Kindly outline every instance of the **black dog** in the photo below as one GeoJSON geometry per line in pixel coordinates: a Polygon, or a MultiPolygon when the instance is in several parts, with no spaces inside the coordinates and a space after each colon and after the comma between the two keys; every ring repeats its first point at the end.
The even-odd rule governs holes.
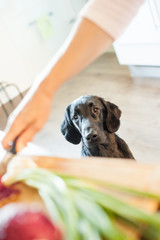
{"type": "Polygon", "coordinates": [[[67,108],[65,114],[65,118],[61,126],[61,131],[62,133],[68,141],[74,144],[79,144],[82,139],[82,156],[97,156],[117,158],[127,158],[134,159],[133,155],[125,142],[114,133],[119,129],[121,112],[115,104],[108,102],[101,98],[96,96],[82,96],[70,104],[67,108]]]}

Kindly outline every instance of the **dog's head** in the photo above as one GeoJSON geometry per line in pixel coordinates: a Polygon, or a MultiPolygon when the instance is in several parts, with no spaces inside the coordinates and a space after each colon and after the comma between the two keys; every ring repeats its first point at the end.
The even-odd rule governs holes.
{"type": "Polygon", "coordinates": [[[85,145],[89,148],[96,145],[106,143],[106,133],[113,133],[117,131],[120,125],[120,120],[121,112],[115,104],[108,102],[101,98],[96,96],[82,96],[70,104],[67,108],[65,114],[65,118],[61,126],[61,131],[62,133],[68,141],[74,144],[79,144],[81,139],[85,145]]]}

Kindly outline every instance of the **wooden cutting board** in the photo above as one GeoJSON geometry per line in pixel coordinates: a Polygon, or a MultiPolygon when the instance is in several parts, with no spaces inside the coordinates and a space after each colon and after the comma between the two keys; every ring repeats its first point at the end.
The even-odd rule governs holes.
{"type": "Polygon", "coordinates": [[[76,159],[70,159],[54,157],[39,157],[33,156],[32,158],[36,163],[39,167],[51,169],[57,172],[78,177],[92,178],[109,182],[110,183],[121,185],[127,187],[131,187],[135,188],[139,190],[152,192],[156,193],[160,196],[160,164],[152,164],[138,163],[135,161],[124,159],[98,158],[96,157],[76,159]]]}
{"type": "MultiPolygon", "coordinates": [[[[160,164],[150,164],[138,163],[135,161],[121,159],[101,158],[93,157],[89,158],[71,159],[54,157],[40,156],[31,156],[30,158],[36,163],[38,167],[47,169],[52,170],[55,172],[74,176],[80,178],[90,178],[102,181],[109,183],[131,188],[160,195],[160,164]]],[[[133,205],[141,208],[149,212],[154,212],[159,208],[159,204],[157,200],[142,198],[131,195],[127,197],[121,193],[117,196],[121,199],[126,201],[133,205]]],[[[21,184],[17,187],[23,190],[22,192],[16,200],[16,201],[21,202],[27,201],[25,202],[36,201],[38,199],[35,192],[31,191],[26,187],[21,184]],[[33,195],[36,195],[34,200],[33,195]]],[[[25,156],[21,156],[21,159],[26,158],[25,156]]]]}
{"type": "MultiPolygon", "coordinates": [[[[99,158],[95,157],[90,158],[72,159],[61,158],[53,157],[45,157],[32,157],[33,159],[40,168],[46,168],[54,171],[55,172],[64,174],[68,175],[72,175],[79,178],[90,178],[105,181],[109,183],[114,184],[120,185],[126,187],[133,188],[138,190],[158,194],[160,197],[160,164],[150,164],[138,163],[135,161],[121,159],[99,158]]],[[[133,196],[124,197],[122,193],[120,193],[119,198],[126,201],[132,205],[143,209],[148,212],[155,212],[159,207],[159,201],[147,198],[141,198],[131,195],[133,196]]]]}

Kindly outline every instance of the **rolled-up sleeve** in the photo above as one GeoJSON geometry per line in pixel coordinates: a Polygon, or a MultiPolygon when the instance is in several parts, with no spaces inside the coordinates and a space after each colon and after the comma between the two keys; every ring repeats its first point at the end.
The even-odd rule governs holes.
{"type": "Polygon", "coordinates": [[[93,22],[97,25],[104,31],[108,33],[113,39],[116,39],[124,30],[136,14],[137,14],[138,10],[145,0],[90,0],[82,10],[80,13],[80,17],[81,16],[88,19],[93,22]]]}

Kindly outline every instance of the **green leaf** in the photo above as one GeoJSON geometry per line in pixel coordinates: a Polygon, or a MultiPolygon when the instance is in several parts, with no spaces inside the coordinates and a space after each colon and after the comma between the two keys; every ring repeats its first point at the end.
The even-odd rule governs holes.
{"type": "Polygon", "coordinates": [[[93,199],[107,210],[111,211],[118,215],[131,221],[147,225],[154,228],[157,233],[160,237],[160,216],[159,216],[155,214],[148,214],[141,210],[131,206],[105,193],[103,193],[93,190],[83,190],[86,191],[91,197],[92,195],[93,199]]]}
{"type": "Polygon", "coordinates": [[[96,228],[92,225],[91,225],[89,221],[88,222],[85,218],[81,218],[83,219],[80,219],[78,224],[79,226],[79,231],[81,236],[83,240],[100,240],[102,239],[99,233],[96,228]]]}
{"type": "Polygon", "coordinates": [[[92,225],[93,225],[94,229],[96,229],[100,232],[102,236],[107,237],[107,239],[113,240],[117,239],[122,240],[128,239],[131,240],[131,237],[130,239],[124,234],[117,229],[112,222],[109,216],[103,209],[100,205],[99,205],[92,199],[87,195],[81,192],[76,192],[75,197],[75,199],[76,205],[81,215],[85,219],[92,225]]]}

